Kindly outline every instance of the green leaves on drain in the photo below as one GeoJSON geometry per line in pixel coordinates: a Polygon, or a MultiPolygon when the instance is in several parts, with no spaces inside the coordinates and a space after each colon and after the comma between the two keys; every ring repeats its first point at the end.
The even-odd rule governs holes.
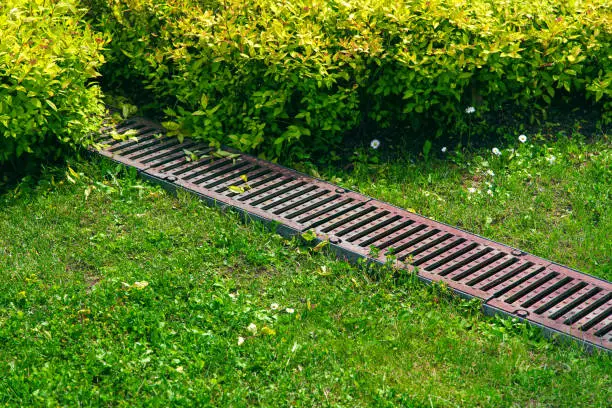
{"type": "Polygon", "coordinates": [[[244,183],[244,185],[242,186],[238,186],[232,185],[228,187],[229,190],[235,193],[240,194],[244,193],[246,191],[251,189],[251,186],[247,183],[248,179],[248,177],[244,174],[240,175],[240,179],[242,179],[244,183]]]}
{"type": "Polygon", "coordinates": [[[114,140],[121,141],[132,140],[138,142],[138,138],[136,137],[137,133],[135,130],[131,129],[123,133],[119,133],[115,131],[112,131],[110,135],[114,140]]]}
{"type": "Polygon", "coordinates": [[[245,188],[240,186],[237,186],[231,185],[227,188],[231,191],[238,194],[241,194],[245,192],[245,188]]]}
{"type": "Polygon", "coordinates": [[[187,162],[194,161],[194,162],[200,159],[199,158],[194,152],[184,149],[183,150],[186,156],[186,160],[187,162]]]}
{"type": "Polygon", "coordinates": [[[246,174],[240,175],[240,177],[243,180],[244,184],[244,189],[246,190],[250,190],[251,188],[251,187],[248,183],[248,178],[246,174]]]}
{"type": "Polygon", "coordinates": [[[213,156],[219,158],[226,158],[235,159],[239,157],[240,157],[240,155],[235,153],[228,152],[221,149],[218,150],[212,153],[213,156]]]}
{"type": "Polygon", "coordinates": [[[317,236],[316,232],[312,229],[309,230],[301,234],[302,238],[308,242],[312,241],[317,238],[317,236]]]}
{"type": "Polygon", "coordinates": [[[201,159],[206,158],[211,156],[208,155],[204,155],[198,156],[197,151],[195,152],[185,149],[183,149],[184,152],[186,156],[186,161],[188,162],[192,161],[195,162],[201,159]]]}

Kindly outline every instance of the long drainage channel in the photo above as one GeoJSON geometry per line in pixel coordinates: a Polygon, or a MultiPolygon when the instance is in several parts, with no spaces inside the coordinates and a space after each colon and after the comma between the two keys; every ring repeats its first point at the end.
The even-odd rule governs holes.
{"type": "Polygon", "coordinates": [[[227,157],[190,160],[184,150],[203,155],[212,151],[207,144],[186,139],[182,143],[173,138],[163,137],[164,131],[157,123],[135,117],[117,126],[103,128],[99,141],[104,147],[96,153],[138,170],[141,176],[173,190],[180,188],[194,193],[210,205],[231,208],[249,217],[277,224],[277,232],[289,237],[314,229],[319,240],[328,239],[330,246],[339,256],[352,261],[363,258],[382,263],[387,262],[386,255],[392,249],[394,259],[404,268],[415,272],[426,283],[443,281],[461,296],[481,298],[485,314],[499,314],[524,320],[543,329],[546,334],[577,340],[589,347],[612,351],[612,283],[432,220],[405,210],[266,161],[240,153],[227,157]],[[116,136],[128,133],[135,136],[122,140],[116,136]]]}

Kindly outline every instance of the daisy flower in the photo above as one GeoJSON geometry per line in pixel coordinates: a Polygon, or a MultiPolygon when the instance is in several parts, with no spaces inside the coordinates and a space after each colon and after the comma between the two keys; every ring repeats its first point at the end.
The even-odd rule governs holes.
{"type": "Polygon", "coordinates": [[[522,134],[520,135],[519,135],[518,139],[521,143],[525,143],[527,140],[527,139],[526,135],[522,134]]]}
{"type": "Polygon", "coordinates": [[[292,314],[294,313],[294,309],[292,308],[286,308],[285,310],[288,314],[292,314]]]}
{"type": "Polygon", "coordinates": [[[254,323],[250,323],[247,328],[248,331],[254,335],[257,333],[257,327],[254,323]]]}
{"type": "Polygon", "coordinates": [[[273,303],[270,305],[270,309],[273,310],[278,310],[279,308],[279,304],[277,303],[273,303]]]}
{"type": "Polygon", "coordinates": [[[501,155],[501,151],[496,147],[495,146],[492,150],[492,152],[494,155],[499,156],[501,155]]]}
{"type": "Polygon", "coordinates": [[[470,106],[465,109],[465,111],[468,115],[469,114],[475,113],[476,109],[474,108],[476,107],[470,106]]]}
{"type": "Polygon", "coordinates": [[[381,142],[377,139],[373,139],[370,144],[371,148],[376,149],[380,146],[381,142]]]}
{"type": "Polygon", "coordinates": [[[447,151],[447,147],[442,147],[441,151],[442,153],[446,153],[447,151]]]}

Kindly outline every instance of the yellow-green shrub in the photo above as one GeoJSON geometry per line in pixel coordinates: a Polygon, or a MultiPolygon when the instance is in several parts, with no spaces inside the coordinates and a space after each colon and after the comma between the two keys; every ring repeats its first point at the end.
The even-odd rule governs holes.
{"type": "Polygon", "coordinates": [[[555,100],[573,100],[599,107],[610,103],[610,55],[612,32],[609,2],[602,0],[565,2],[560,0],[534,2],[529,0],[433,0],[423,1],[358,0],[216,1],[177,0],[90,0],[100,17],[99,26],[114,36],[110,65],[105,73],[118,84],[123,77],[142,80],[153,97],[165,107],[170,131],[230,144],[244,150],[257,149],[269,158],[290,152],[325,151],[339,143],[344,135],[370,122],[382,127],[405,122],[415,126],[435,125],[438,131],[458,127],[466,119],[465,107],[476,106],[476,116],[510,103],[527,112],[542,111],[555,100]]]}
{"type": "Polygon", "coordinates": [[[18,166],[22,161],[17,159],[26,155],[36,159],[56,159],[65,147],[73,147],[90,143],[90,134],[100,125],[98,118],[102,112],[99,87],[88,82],[97,76],[96,70],[103,61],[100,50],[104,42],[99,35],[92,32],[83,22],[84,11],[77,8],[77,3],[71,0],[3,0],[0,6],[0,165],[10,161],[18,166]]]}

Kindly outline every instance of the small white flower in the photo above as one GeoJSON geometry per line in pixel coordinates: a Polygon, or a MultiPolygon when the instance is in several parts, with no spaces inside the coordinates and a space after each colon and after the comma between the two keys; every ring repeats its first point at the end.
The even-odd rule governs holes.
{"type": "Polygon", "coordinates": [[[492,152],[494,155],[499,156],[501,155],[501,151],[496,147],[495,146],[492,150],[492,152]]]}
{"type": "Polygon", "coordinates": [[[486,174],[493,177],[494,175],[495,177],[495,173],[491,170],[490,169],[486,171],[486,174]]]}
{"type": "Polygon", "coordinates": [[[469,189],[468,187],[468,192],[471,194],[477,193],[475,192],[477,191],[476,188],[470,187],[469,189]]]}
{"type": "Polygon", "coordinates": [[[243,344],[245,342],[245,338],[243,337],[238,337],[238,341],[237,343],[239,346],[243,344]]]}
{"type": "Polygon", "coordinates": [[[278,310],[279,308],[279,304],[277,303],[273,303],[270,305],[270,309],[273,310],[278,310]]]}
{"type": "Polygon", "coordinates": [[[373,139],[370,144],[370,145],[373,149],[377,149],[380,146],[381,142],[377,139],[373,139]]]}
{"type": "Polygon", "coordinates": [[[137,289],[140,290],[141,290],[147,287],[150,284],[146,281],[136,281],[132,286],[137,289]]]}
{"type": "Polygon", "coordinates": [[[294,313],[294,309],[292,308],[286,308],[285,310],[288,314],[292,314],[294,313]]]}
{"type": "Polygon", "coordinates": [[[178,366],[177,368],[176,366],[176,371],[180,373],[184,373],[184,368],[182,366],[178,366]]]}
{"type": "Polygon", "coordinates": [[[447,147],[442,147],[441,151],[442,153],[446,153],[447,151],[447,147]]]}
{"type": "Polygon", "coordinates": [[[488,189],[487,192],[488,195],[493,196],[493,191],[490,189],[488,189]]]}
{"type": "Polygon", "coordinates": [[[547,158],[547,161],[552,165],[556,161],[556,157],[553,155],[551,155],[551,156],[547,158]]]}
{"type": "Polygon", "coordinates": [[[257,334],[257,327],[254,323],[250,323],[247,328],[248,331],[254,335],[257,334]]]}
{"type": "Polygon", "coordinates": [[[527,140],[527,139],[526,135],[522,134],[520,135],[519,135],[518,139],[521,143],[525,143],[527,140]]]}
{"type": "Polygon", "coordinates": [[[466,108],[465,111],[467,114],[471,114],[475,112],[477,110],[472,106],[470,106],[466,108]]]}

